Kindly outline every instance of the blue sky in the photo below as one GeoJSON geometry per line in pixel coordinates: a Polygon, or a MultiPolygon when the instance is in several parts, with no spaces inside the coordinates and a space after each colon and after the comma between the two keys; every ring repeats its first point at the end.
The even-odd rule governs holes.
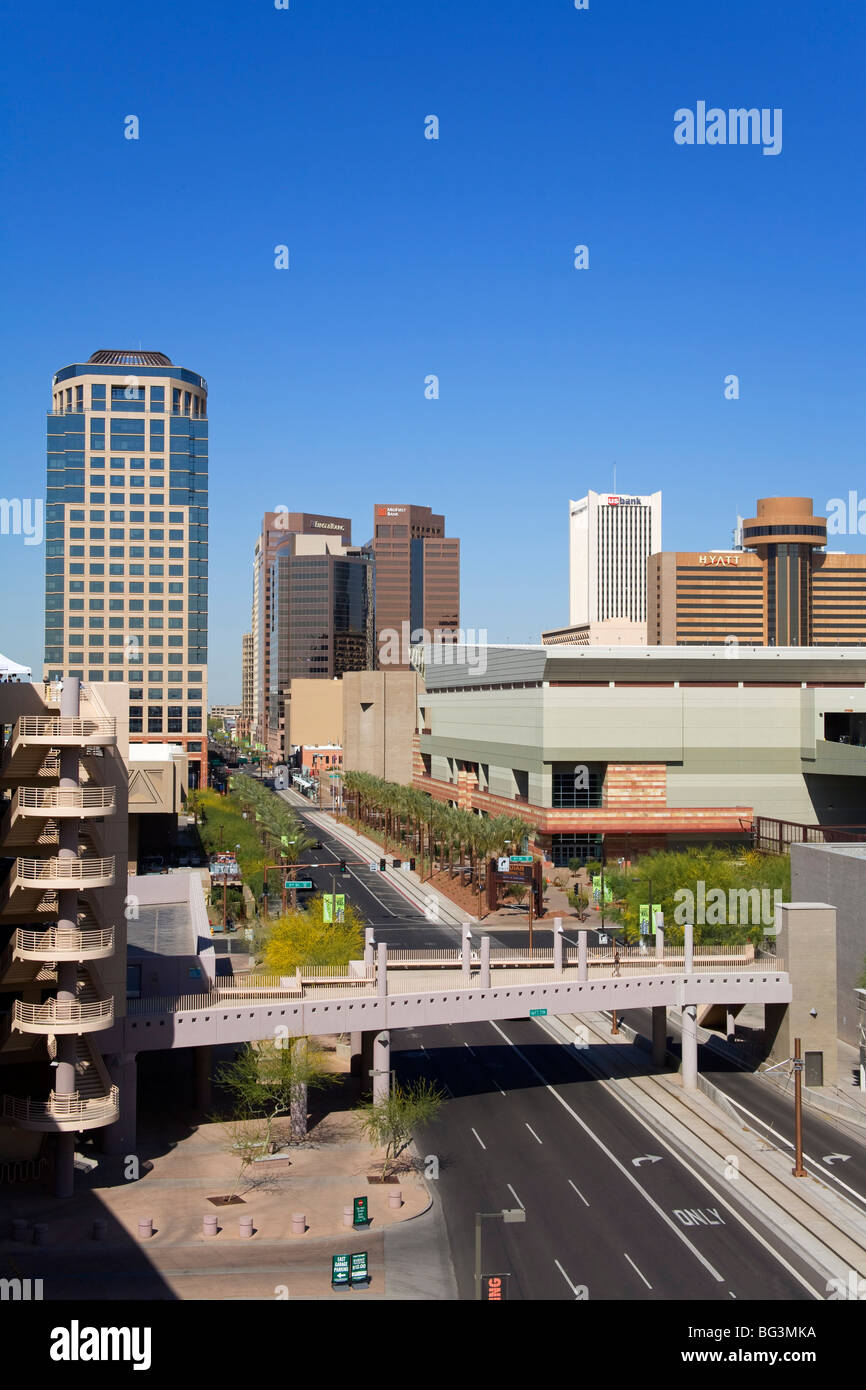
{"type": "MultiPolygon", "coordinates": [[[[155,348],[208,378],[211,422],[210,693],[214,702],[240,697],[240,637],[249,624],[251,551],[263,511],[277,507],[352,515],[356,541],[370,538],[374,500],[431,504],[463,542],[462,623],[487,629],[491,640],[528,641],[567,619],[567,501],[591,488],[630,491],[663,490],[665,549],[727,545],[737,510],[749,515],[757,495],[810,494],[821,512],[831,497],[866,491],[864,470],[862,78],[866,19],[860,6],[787,0],[730,0],[724,5],[595,0],[582,12],[569,0],[293,0],[284,12],[269,0],[125,6],[49,3],[5,6],[2,71],[4,426],[0,496],[43,495],[46,416],[52,371],[106,346],[155,348]],[[675,145],[675,109],[707,105],[783,108],[783,150],[675,145]],[[573,269],[573,246],[589,245],[590,269],[573,269]],[[122,138],[127,114],[140,117],[140,140],[122,138]],[[289,245],[290,270],[274,269],[275,245],[289,245]],[[724,400],[724,378],[739,375],[740,400],[724,400]],[[439,116],[440,140],[424,139],[426,115],[439,116]],[[427,374],[439,375],[440,399],[424,399],[427,374]]],[[[43,551],[0,535],[4,611],[0,649],[42,671],[43,551]]],[[[864,550],[866,536],[836,538],[833,548],[864,550]]]]}

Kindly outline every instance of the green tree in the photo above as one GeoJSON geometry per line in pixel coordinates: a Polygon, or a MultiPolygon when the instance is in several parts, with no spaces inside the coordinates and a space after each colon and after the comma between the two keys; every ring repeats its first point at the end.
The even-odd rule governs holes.
{"type": "Polygon", "coordinates": [[[304,910],[291,911],[276,921],[271,928],[264,946],[264,965],[269,972],[279,975],[288,975],[300,968],[320,966],[348,967],[349,960],[362,958],[364,942],[364,920],[351,904],[346,904],[344,922],[324,923],[324,904],[322,895],[316,895],[304,910]]]}
{"type": "Polygon", "coordinates": [[[408,1145],[416,1128],[434,1122],[446,1096],[430,1081],[424,1079],[403,1087],[396,1083],[391,1088],[387,1097],[378,1101],[368,1101],[356,1109],[361,1118],[361,1130],[370,1142],[385,1151],[382,1166],[382,1178],[386,1177],[390,1167],[408,1145]]]}
{"type": "Polygon", "coordinates": [[[228,1091],[232,1101],[235,1121],[262,1119],[265,1127],[262,1137],[266,1153],[272,1150],[274,1125],[289,1116],[292,1138],[303,1138],[306,1133],[306,1099],[308,1089],[324,1089],[339,1083],[339,1077],[327,1070],[324,1051],[309,1038],[280,1039],[246,1045],[232,1062],[221,1068],[217,1074],[218,1083],[228,1091]]]}

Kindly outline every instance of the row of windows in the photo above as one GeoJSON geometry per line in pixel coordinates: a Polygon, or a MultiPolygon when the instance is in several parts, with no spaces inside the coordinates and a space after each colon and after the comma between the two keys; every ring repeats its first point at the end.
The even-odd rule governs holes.
{"type": "MultiPolygon", "coordinates": [[[[189,607],[198,611],[206,612],[206,600],[207,586],[204,580],[193,580],[190,586],[189,607]],[[201,591],[192,587],[192,583],[201,587],[201,591]]],[[[108,593],[142,595],[145,591],[144,583],[137,580],[127,583],[113,580],[108,583],[108,593]]],[[[160,595],[166,593],[166,586],[168,594],[184,594],[185,585],[176,581],[169,582],[167,586],[162,582],[148,582],[147,593],[160,595]]],[[[45,588],[48,593],[58,593],[63,591],[63,574],[57,575],[49,573],[45,588]]],[[[89,580],[88,585],[88,592],[92,594],[105,592],[105,583],[101,580],[89,580]]],[[[84,593],[84,580],[69,580],[68,587],[70,593],[84,593]]],[[[137,611],[135,606],[131,604],[132,611],[137,611]]]]}

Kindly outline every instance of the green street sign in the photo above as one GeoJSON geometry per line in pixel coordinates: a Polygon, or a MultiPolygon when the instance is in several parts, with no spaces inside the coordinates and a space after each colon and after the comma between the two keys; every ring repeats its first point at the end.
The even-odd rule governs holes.
{"type": "Polygon", "coordinates": [[[323,899],[323,923],[343,922],[345,918],[345,894],[324,894],[323,899]],[[336,897],[336,908],[334,901],[336,897]]]}
{"type": "Polygon", "coordinates": [[[548,1012],[546,1008],[544,1009],[530,1009],[530,1017],[540,1017],[547,1016],[548,1012]]]}
{"type": "Polygon", "coordinates": [[[354,1198],[353,1203],[353,1225],[356,1227],[365,1227],[369,1225],[368,1206],[368,1198],[364,1196],[354,1198]]]}
{"type": "Polygon", "coordinates": [[[314,886],[312,880],[285,880],[285,888],[288,892],[294,889],[309,890],[314,886]]]}
{"type": "Polygon", "coordinates": [[[510,863],[529,864],[533,863],[533,855],[510,855],[510,863]]]}
{"type": "Polygon", "coordinates": [[[359,1284],[369,1284],[368,1257],[367,1252],[359,1252],[351,1254],[350,1278],[352,1286],[359,1284]]]}
{"type": "Polygon", "coordinates": [[[289,837],[286,835],[281,835],[281,844],[283,848],[288,850],[289,846],[289,837]]]}
{"type": "Polygon", "coordinates": [[[332,1257],[332,1273],[331,1282],[333,1288],[344,1287],[348,1287],[350,1283],[350,1258],[348,1254],[339,1254],[332,1257]]]}

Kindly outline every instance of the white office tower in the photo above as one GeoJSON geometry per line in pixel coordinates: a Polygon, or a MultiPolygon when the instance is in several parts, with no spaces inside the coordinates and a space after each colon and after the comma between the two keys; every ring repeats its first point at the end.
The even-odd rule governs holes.
{"type": "Polygon", "coordinates": [[[585,645],[645,645],[647,640],[647,556],[661,550],[661,491],[646,496],[589,492],[583,499],[570,501],[570,621],[568,640],[585,645]]]}

